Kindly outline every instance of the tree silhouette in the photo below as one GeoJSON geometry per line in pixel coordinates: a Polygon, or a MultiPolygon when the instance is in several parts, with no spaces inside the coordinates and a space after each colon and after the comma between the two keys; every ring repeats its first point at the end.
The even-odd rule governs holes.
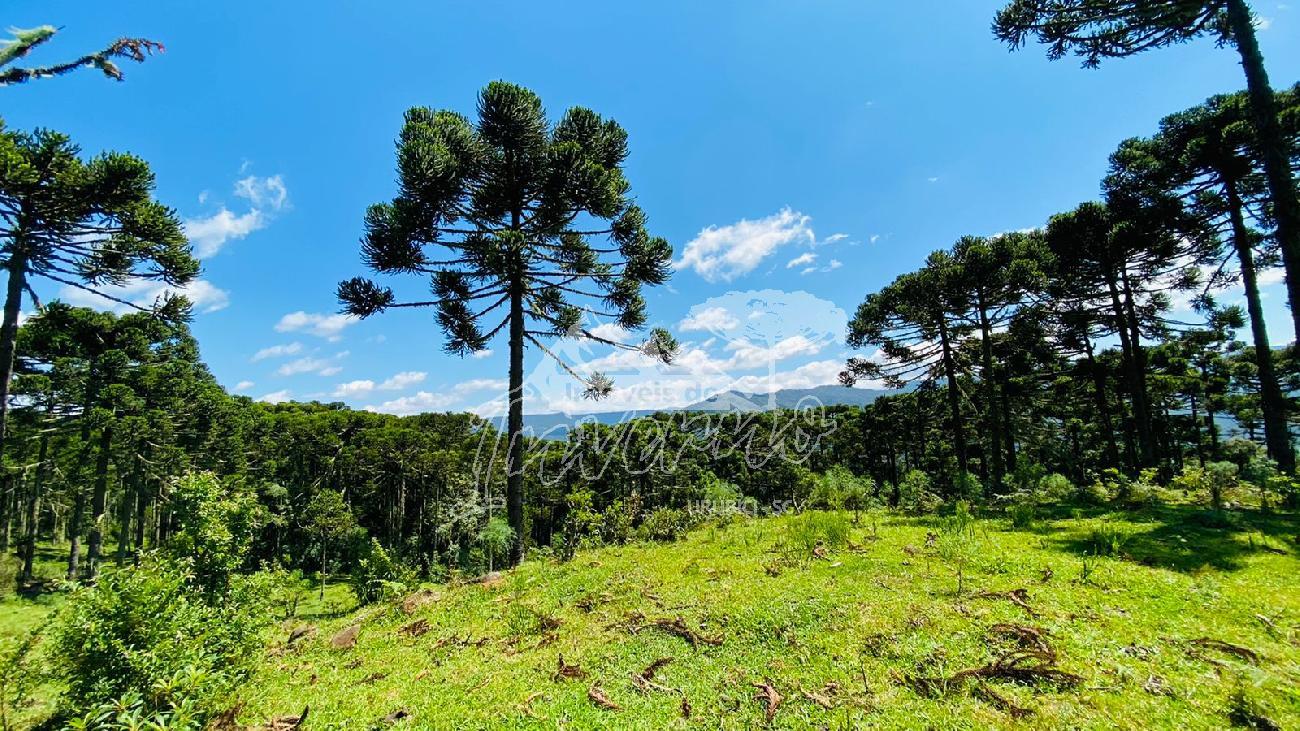
{"type": "Polygon", "coordinates": [[[476,123],[455,112],[418,108],[409,109],[397,145],[400,194],[392,203],[372,206],[366,213],[363,258],[369,269],[382,274],[420,274],[430,276],[433,301],[399,302],[391,289],[359,277],[340,283],[337,293],[345,312],[364,318],[395,307],[434,307],[450,353],[464,355],[485,349],[493,337],[506,330],[510,348],[507,477],[507,514],[515,536],[510,553],[511,564],[520,562],[525,533],[523,506],[523,364],[526,345],[535,346],[584,384],[586,397],[601,398],[611,391],[612,383],[603,373],[580,374],[541,341],[548,337],[578,337],[625,349],[639,349],[667,362],[677,347],[669,333],[656,328],[643,346],[629,345],[595,334],[583,324],[589,316],[608,317],[625,330],[640,330],[647,320],[640,287],[667,281],[672,250],[666,240],[648,236],[642,209],[632,204],[622,166],[628,152],[624,129],[584,108],[571,108],[556,125],[549,124],[539,98],[526,88],[494,81],[479,94],[476,123]],[[431,258],[426,248],[442,248],[444,259],[431,258]],[[598,236],[610,243],[592,246],[598,236]]]}
{"type": "Polygon", "coordinates": [[[1296,341],[1300,342],[1300,203],[1289,163],[1295,147],[1288,144],[1278,119],[1278,106],[1257,41],[1253,13],[1245,0],[1028,0],[1013,0],[995,16],[994,35],[1014,49],[1022,47],[1031,36],[1048,46],[1048,56],[1055,61],[1070,53],[1082,58],[1085,67],[1096,68],[1103,58],[1123,57],[1209,35],[1221,45],[1232,44],[1238,49],[1247,82],[1250,106],[1276,222],[1276,232],[1287,273],[1287,284],[1296,341]]]}
{"type": "Polygon", "coordinates": [[[125,77],[113,59],[134,61],[139,64],[155,52],[164,52],[164,46],[160,43],[144,38],[121,38],[99,51],[84,55],[71,61],[44,66],[30,67],[14,67],[15,63],[28,56],[33,49],[49,41],[60,30],[52,26],[46,25],[31,29],[15,29],[11,31],[13,38],[0,43],[0,86],[24,83],[37,79],[53,77],[70,73],[80,68],[98,68],[106,77],[119,81],[125,77]]]}

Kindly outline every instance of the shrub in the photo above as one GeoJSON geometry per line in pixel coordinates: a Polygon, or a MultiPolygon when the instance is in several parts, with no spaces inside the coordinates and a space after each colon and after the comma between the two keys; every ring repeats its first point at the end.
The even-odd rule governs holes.
{"type": "Polygon", "coordinates": [[[1015,468],[1008,477],[1008,482],[1015,492],[1022,493],[1033,493],[1039,490],[1042,482],[1047,475],[1046,469],[1042,464],[1025,459],[1017,460],[1015,468]]]}
{"type": "Polygon", "coordinates": [[[369,604],[404,595],[407,591],[412,578],[408,570],[392,558],[378,541],[372,537],[367,553],[357,561],[350,576],[351,589],[360,604],[369,604]]]}
{"type": "Polygon", "coordinates": [[[693,522],[689,514],[685,511],[672,508],[662,507],[656,509],[647,515],[639,529],[642,539],[664,542],[674,541],[686,534],[693,526],[693,522]]]}
{"type": "Polygon", "coordinates": [[[1032,500],[1016,499],[1008,506],[1007,513],[1013,527],[1021,529],[1032,527],[1036,518],[1036,506],[1032,500]]]}
{"type": "Polygon", "coordinates": [[[898,486],[900,509],[909,512],[921,514],[934,512],[938,508],[942,501],[932,490],[930,479],[927,474],[919,470],[913,469],[906,473],[898,486]]]}
{"type": "MultiPolygon", "coordinates": [[[[199,718],[216,711],[224,695],[240,682],[260,647],[259,633],[269,622],[270,579],[265,575],[231,576],[227,590],[218,595],[205,592],[182,564],[147,554],[139,566],[103,572],[96,586],[74,589],[51,632],[52,659],[57,672],[67,684],[67,699],[78,709],[93,708],[102,704],[138,705],[146,715],[160,713],[199,718]]],[[[88,728],[113,728],[100,724],[88,728]]]]}
{"type": "Polygon", "coordinates": [[[1232,462],[1223,461],[1208,463],[1201,467],[1189,465],[1171,482],[1171,487],[1183,490],[1199,499],[1208,500],[1214,510],[1221,510],[1223,502],[1223,496],[1226,491],[1237,484],[1238,466],[1232,462]]]}
{"type": "Polygon", "coordinates": [[[1221,461],[1208,463],[1205,467],[1204,474],[1212,508],[1216,510],[1222,509],[1224,492],[1236,485],[1239,469],[1236,463],[1221,461]]]}
{"type": "Polygon", "coordinates": [[[1067,477],[1058,473],[1053,473],[1045,476],[1038,482],[1037,493],[1041,499],[1051,502],[1063,502],[1072,498],[1075,494],[1075,487],[1067,477]]]}
{"type": "Polygon", "coordinates": [[[188,563],[196,581],[206,592],[221,592],[229,585],[232,575],[244,565],[256,533],[261,524],[261,511],[255,494],[240,481],[230,481],[224,484],[211,472],[185,474],[171,486],[170,502],[177,528],[167,547],[168,553],[177,559],[188,563]]]}
{"type": "Polygon", "coordinates": [[[487,566],[489,571],[493,570],[496,558],[507,554],[515,538],[514,530],[509,526],[507,521],[499,517],[494,517],[489,520],[478,533],[476,540],[487,559],[487,566]]]}
{"type": "Polygon", "coordinates": [[[953,496],[955,500],[973,502],[982,500],[984,491],[983,485],[979,478],[970,472],[960,471],[953,478],[953,496]]]}
{"type": "Polygon", "coordinates": [[[635,533],[635,523],[642,510],[642,501],[638,493],[634,493],[625,500],[615,500],[602,514],[602,522],[599,533],[602,541],[607,544],[623,544],[633,540],[635,533]]]}

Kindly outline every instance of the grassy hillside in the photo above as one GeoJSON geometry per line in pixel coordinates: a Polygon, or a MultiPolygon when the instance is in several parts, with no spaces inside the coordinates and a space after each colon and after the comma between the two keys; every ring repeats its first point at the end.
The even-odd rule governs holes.
{"type": "Polygon", "coordinates": [[[244,694],[240,721],[258,723],[311,708],[304,728],[725,728],[1012,728],[1222,728],[1231,723],[1300,727],[1300,577],[1293,517],[1240,515],[1224,527],[1192,508],[1164,508],[1144,514],[1075,514],[1015,530],[1003,519],[979,520],[968,545],[954,546],[933,520],[889,516],[850,527],[846,544],[828,549],[816,537],[838,544],[835,518],[789,516],[700,529],[678,544],[624,546],[583,552],[567,565],[535,560],[493,581],[431,587],[406,602],[287,621],[244,694]],[[955,568],[964,565],[961,595],[955,568]]]}

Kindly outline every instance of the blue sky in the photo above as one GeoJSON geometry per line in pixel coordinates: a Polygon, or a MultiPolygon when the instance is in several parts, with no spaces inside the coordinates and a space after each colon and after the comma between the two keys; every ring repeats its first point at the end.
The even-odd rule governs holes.
{"type": "MultiPolygon", "coordinates": [[[[430,313],[398,312],[360,323],[335,315],[334,284],[362,272],[357,246],[365,207],[394,195],[393,140],[406,107],[421,105],[472,112],[476,92],[491,79],[505,79],[535,89],[554,116],[577,103],[617,119],[630,134],[629,179],[654,233],[670,239],[681,264],[669,286],[647,292],[650,316],[687,342],[684,364],[670,375],[600,350],[572,349],[567,355],[626,377],[606,409],[679,405],[725,384],[760,389],[830,383],[844,356],[842,320],[864,296],[965,234],[986,234],[1041,225],[1049,215],[1096,196],[1108,155],[1123,138],[1151,133],[1160,117],[1244,85],[1234,52],[1205,41],[1083,70],[1073,61],[1048,62],[1038,47],[1012,54],[992,39],[988,26],[999,2],[853,0],[617,3],[430,2],[84,3],[19,0],[6,3],[5,23],[22,28],[50,22],[65,28],[37,60],[61,60],[126,34],[163,40],[168,50],[113,84],[91,72],[5,90],[1,114],[12,128],[43,126],[69,133],[88,152],[113,149],[136,153],[154,165],[160,199],[178,210],[205,262],[194,329],[213,372],[225,386],[256,398],[320,398],[399,413],[466,408],[493,409],[506,371],[503,343],[484,359],[446,356],[430,313]],[[742,326],[758,302],[786,315],[767,329],[742,326]]],[[[1300,80],[1300,11],[1272,1],[1255,3],[1262,21],[1261,43],[1276,86],[1300,80]]],[[[539,368],[529,411],[593,408],[539,368]]],[[[1274,283],[1266,289],[1272,331],[1279,342],[1287,332],[1283,290],[1274,283]]]]}

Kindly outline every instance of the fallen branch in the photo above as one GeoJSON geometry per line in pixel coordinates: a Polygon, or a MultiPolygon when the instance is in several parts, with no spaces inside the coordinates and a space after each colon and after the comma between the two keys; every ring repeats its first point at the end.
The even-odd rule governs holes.
{"type": "Polygon", "coordinates": [[[1029,597],[1027,589],[1021,588],[1004,592],[985,592],[975,595],[975,599],[1004,599],[1022,608],[1032,617],[1037,617],[1037,613],[1034,610],[1028,603],[1029,597]]]}

